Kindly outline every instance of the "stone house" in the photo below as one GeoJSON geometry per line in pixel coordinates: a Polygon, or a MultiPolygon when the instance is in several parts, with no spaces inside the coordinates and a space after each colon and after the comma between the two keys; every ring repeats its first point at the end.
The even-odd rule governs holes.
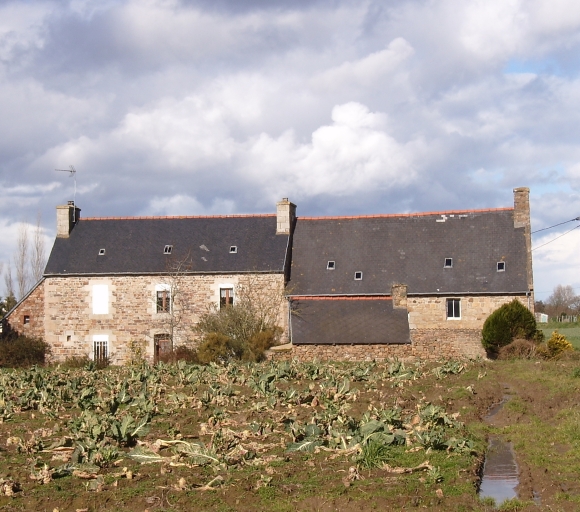
{"type": "Polygon", "coordinates": [[[533,311],[534,304],[532,275],[529,188],[514,189],[514,207],[494,209],[348,217],[296,217],[296,206],[286,199],[277,204],[277,214],[194,217],[84,218],[73,204],[57,207],[57,237],[42,280],[5,318],[12,330],[43,337],[53,348],[53,355],[60,360],[74,355],[107,356],[120,363],[129,358],[131,343],[143,343],[148,358],[154,361],[173,342],[177,344],[191,340],[193,327],[208,305],[223,306],[236,300],[236,289],[251,286],[262,298],[279,297],[284,286],[286,299],[277,303],[279,325],[284,328],[283,344],[272,351],[272,357],[328,360],[385,358],[389,357],[430,359],[486,356],[480,342],[483,323],[492,310],[516,298],[533,311]]]}
{"type": "Polygon", "coordinates": [[[5,318],[9,328],[28,335],[42,337],[52,348],[53,358],[60,360],[75,356],[86,356],[96,359],[107,357],[114,363],[122,363],[131,356],[131,351],[140,348],[152,362],[174,345],[184,344],[194,339],[193,327],[209,306],[224,307],[234,302],[241,289],[249,293],[258,289],[263,297],[279,301],[278,324],[284,328],[287,342],[288,304],[284,297],[285,275],[287,271],[290,233],[289,201],[278,202],[277,214],[181,217],[81,218],[80,209],[71,204],[57,207],[57,236],[42,279],[5,318]]]}
{"type": "Polygon", "coordinates": [[[529,188],[514,189],[514,208],[437,212],[397,215],[374,215],[350,217],[299,217],[293,233],[290,299],[294,313],[291,317],[292,356],[301,359],[381,359],[390,357],[431,359],[486,356],[481,344],[481,332],[485,319],[499,306],[516,298],[533,311],[534,307],[530,228],[529,188]]]}

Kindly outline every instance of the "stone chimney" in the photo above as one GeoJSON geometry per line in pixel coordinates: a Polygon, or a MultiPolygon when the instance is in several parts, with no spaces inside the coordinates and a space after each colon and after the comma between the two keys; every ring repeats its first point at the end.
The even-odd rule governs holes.
{"type": "Polygon", "coordinates": [[[68,238],[76,223],[80,218],[80,209],[75,206],[73,201],[69,201],[67,205],[61,205],[57,206],[57,237],[62,238],[68,238]]]}
{"type": "Polygon", "coordinates": [[[288,198],[284,198],[279,202],[277,204],[277,227],[276,234],[290,235],[293,229],[296,209],[296,205],[290,202],[288,198]]]}
{"type": "Polygon", "coordinates": [[[391,288],[391,294],[393,302],[393,309],[407,309],[407,284],[393,284],[391,288]]]}
{"type": "Polygon", "coordinates": [[[530,215],[529,188],[525,187],[522,187],[513,189],[514,197],[514,228],[524,228],[524,232],[527,254],[526,262],[527,280],[528,289],[529,293],[528,298],[528,308],[534,313],[533,272],[531,242],[531,219],[530,215]]]}
{"type": "Polygon", "coordinates": [[[513,190],[514,196],[514,227],[519,228],[523,227],[529,230],[530,226],[530,217],[529,188],[525,187],[521,187],[513,190]]]}

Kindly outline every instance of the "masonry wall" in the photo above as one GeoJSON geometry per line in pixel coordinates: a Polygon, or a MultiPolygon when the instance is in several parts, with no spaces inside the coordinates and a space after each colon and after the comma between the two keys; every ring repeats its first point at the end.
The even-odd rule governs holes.
{"type": "MultiPolygon", "coordinates": [[[[76,277],[47,278],[45,282],[45,293],[44,338],[51,345],[54,359],[61,360],[74,356],[86,356],[93,358],[94,339],[107,339],[108,350],[113,364],[121,364],[131,357],[131,344],[142,347],[148,359],[153,360],[155,334],[173,334],[174,343],[195,346],[196,340],[192,329],[200,317],[211,304],[219,305],[220,288],[234,288],[236,294],[241,286],[264,299],[274,300],[282,295],[284,276],[280,274],[256,274],[252,275],[158,276],[126,276],[98,278],[76,277]],[[157,313],[156,292],[165,287],[172,291],[175,303],[173,313],[157,313]],[[106,305],[102,298],[105,291],[106,305]]],[[[278,323],[287,334],[287,302],[281,299],[278,304],[278,323]]]]}
{"type": "Polygon", "coordinates": [[[272,357],[278,359],[290,359],[295,358],[302,361],[317,360],[333,360],[360,361],[378,359],[397,358],[401,360],[413,360],[468,359],[487,356],[481,344],[481,330],[486,319],[494,310],[516,298],[528,308],[528,300],[526,296],[493,296],[461,297],[461,319],[447,319],[446,297],[418,297],[408,296],[407,303],[409,318],[411,343],[398,345],[369,345],[365,344],[339,345],[291,345],[286,351],[272,352],[272,357]]]}
{"type": "Polygon", "coordinates": [[[8,329],[30,337],[44,338],[44,297],[45,299],[44,289],[45,281],[41,281],[25,300],[16,307],[12,312],[7,321],[8,329]]]}

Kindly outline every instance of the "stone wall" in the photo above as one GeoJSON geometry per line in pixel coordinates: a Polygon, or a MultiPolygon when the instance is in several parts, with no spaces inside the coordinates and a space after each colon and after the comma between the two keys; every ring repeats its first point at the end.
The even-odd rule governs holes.
{"type": "Polygon", "coordinates": [[[44,299],[45,281],[41,281],[30,293],[26,299],[15,308],[12,312],[7,320],[7,329],[11,330],[30,337],[45,338],[44,327],[44,299]]]}
{"type": "MultiPolygon", "coordinates": [[[[197,344],[192,328],[211,304],[219,305],[220,288],[233,288],[237,294],[242,287],[264,300],[266,305],[277,308],[278,324],[287,332],[287,303],[282,297],[284,278],[282,274],[254,274],[250,275],[206,275],[93,277],[69,277],[47,278],[45,282],[44,338],[52,347],[54,358],[60,361],[72,356],[87,356],[92,358],[94,335],[107,340],[109,353],[113,363],[121,364],[131,357],[130,345],[136,344],[141,346],[149,359],[153,359],[154,349],[154,338],[156,334],[173,334],[174,344],[197,344]],[[156,293],[164,287],[170,289],[175,301],[171,313],[157,313],[156,293]],[[102,290],[106,290],[106,305],[102,300],[102,290]],[[94,285],[107,285],[97,290],[94,285]]],[[[286,333],[283,341],[287,341],[286,333]]]]}

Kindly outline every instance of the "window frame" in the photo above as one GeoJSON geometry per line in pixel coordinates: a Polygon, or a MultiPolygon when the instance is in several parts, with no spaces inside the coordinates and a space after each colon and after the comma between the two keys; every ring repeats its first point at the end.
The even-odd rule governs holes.
{"type": "Polygon", "coordinates": [[[444,267],[442,268],[453,268],[453,258],[451,257],[446,257],[444,260],[444,267]],[[447,264],[448,262],[449,260],[449,264],[447,264]]]}
{"type": "Polygon", "coordinates": [[[235,290],[233,286],[229,285],[223,285],[219,287],[219,308],[220,310],[227,307],[233,306],[235,303],[235,290]],[[222,296],[222,291],[225,291],[225,296],[222,296]]]}
{"type": "Polygon", "coordinates": [[[334,260],[329,260],[327,263],[327,270],[335,270],[336,266],[336,261],[334,260]]]}
{"type": "Polygon", "coordinates": [[[506,270],[506,265],[505,261],[498,261],[496,265],[496,271],[499,272],[505,272],[506,270]],[[502,268],[500,270],[500,264],[502,268]]]}
{"type": "Polygon", "coordinates": [[[159,284],[155,286],[155,312],[158,314],[171,314],[173,309],[173,299],[171,291],[171,286],[167,284],[159,284]]]}
{"type": "Polygon", "coordinates": [[[363,280],[363,272],[361,271],[355,271],[354,276],[354,280],[361,281],[363,280]],[[357,275],[360,275],[358,278],[357,275]]]}
{"type": "Polygon", "coordinates": [[[446,320],[461,320],[461,298],[446,298],[446,320]],[[450,304],[452,309],[450,310],[450,304]]]}
{"type": "Polygon", "coordinates": [[[93,361],[97,362],[106,361],[109,357],[110,353],[109,348],[109,335],[99,334],[97,335],[93,335],[92,339],[93,343],[93,361]]]}
{"type": "Polygon", "coordinates": [[[105,283],[94,283],[91,290],[92,292],[92,315],[108,315],[110,311],[109,310],[109,285],[105,283]]]}

